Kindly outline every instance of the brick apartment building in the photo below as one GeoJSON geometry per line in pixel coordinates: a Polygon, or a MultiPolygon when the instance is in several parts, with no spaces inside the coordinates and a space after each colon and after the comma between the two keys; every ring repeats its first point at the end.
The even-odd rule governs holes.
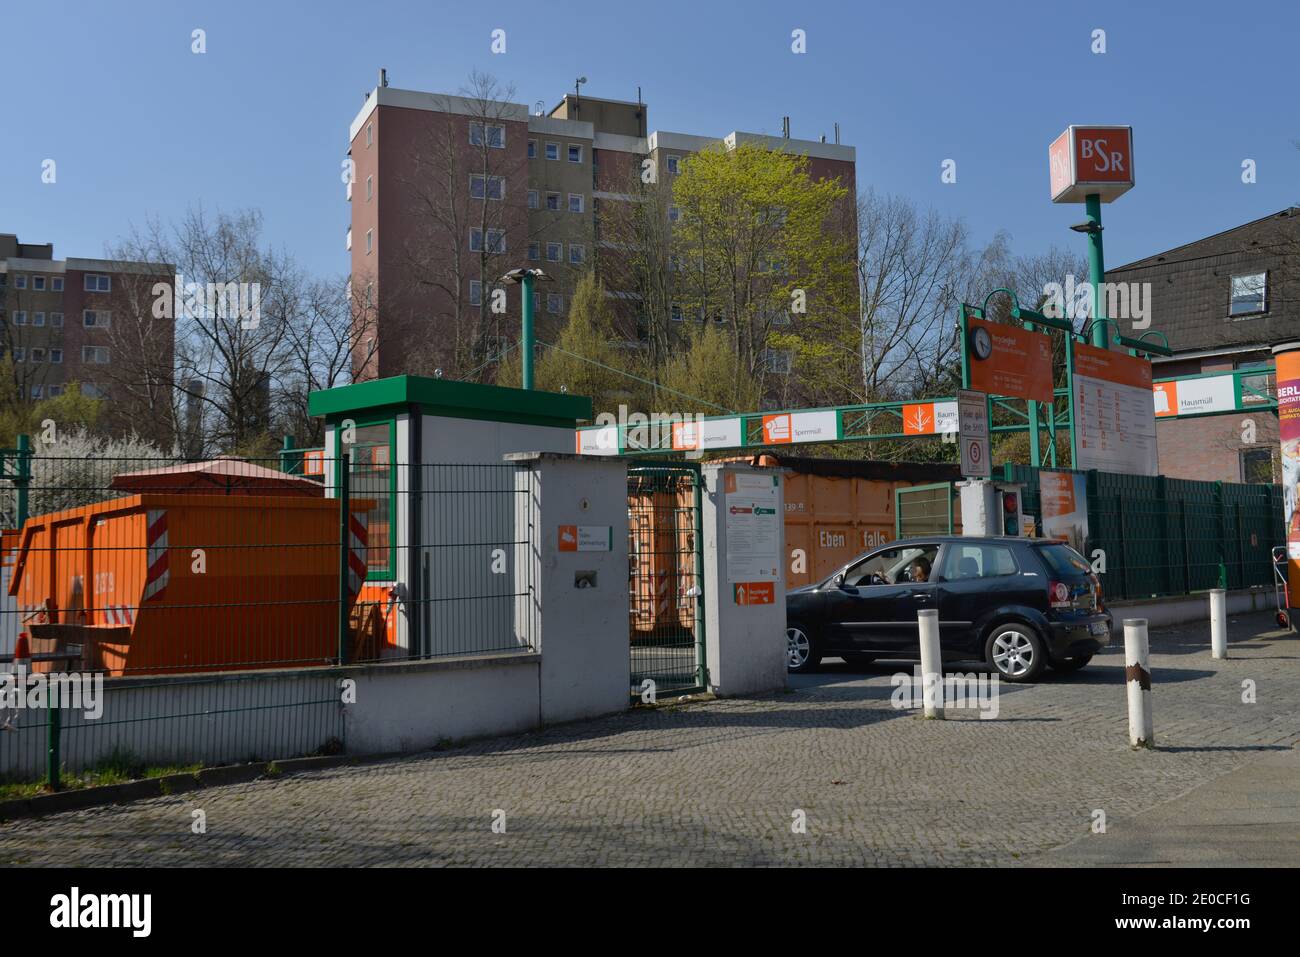
{"type": "MultiPolygon", "coordinates": [[[[1153,360],[1156,379],[1238,370],[1259,373],[1242,378],[1250,388],[1276,394],[1270,345],[1295,338],[1300,316],[1300,208],[1293,207],[1106,272],[1107,282],[1150,283],[1151,329],[1166,333],[1175,355],[1153,360]]],[[[1202,480],[1268,482],[1280,479],[1277,419],[1272,410],[1250,411],[1250,394],[1244,394],[1240,413],[1187,418],[1158,418],[1157,425],[1160,468],[1167,476],[1202,480]],[[1245,440],[1253,432],[1254,442],[1245,440]]]]}
{"type": "Polygon", "coordinates": [[[722,138],[649,130],[646,103],[567,95],[545,116],[520,104],[389,88],[381,75],[381,84],[369,93],[349,129],[353,177],[348,189],[352,214],[346,240],[351,256],[351,289],[359,324],[353,366],[356,380],[490,361],[519,335],[519,287],[506,286],[507,312],[493,315],[487,306],[493,280],[516,266],[542,267],[555,282],[536,284],[537,336],[549,340],[562,324],[576,282],[584,271],[595,267],[620,311],[634,314],[624,333],[633,344],[641,335],[635,299],[601,263],[616,255],[615,243],[602,238],[602,215],[612,213],[608,205],[635,201],[627,191],[630,176],[641,173],[645,159],[652,160],[660,182],[672,182],[684,157],[721,141],[728,149],[747,142],[806,156],[812,178],[836,178],[855,195],[855,148],[832,143],[733,132],[722,138]],[[464,328],[478,329],[478,351],[450,339],[464,328]]]}
{"type": "Polygon", "coordinates": [[[0,233],[0,350],[11,360],[15,394],[19,400],[32,402],[61,395],[69,383],[79,382],[85,395],[115,399],[109,409],[124,419],[120,424],[143,435],[158,435],[158,421],[132,422],[130,396],[137,378],[146,374],[170,381],[174,346],[174,322],[153,317],[154,286],[161,282],[172,288],[174,269],[164,264],[77,258],[54,259],[53,244],[22,244],[14,234],[0,233]]]}

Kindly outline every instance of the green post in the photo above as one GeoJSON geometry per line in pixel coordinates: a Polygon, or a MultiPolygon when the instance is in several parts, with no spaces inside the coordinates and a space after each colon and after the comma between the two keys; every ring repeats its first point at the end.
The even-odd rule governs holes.
{"type": "MultiPolygon", "coordinates": [[[[1029,431],[1029,449],[1030,465],[1037,469],[1042,465],[1040,450],[1039,419],[1039,403],[1034,400],[1027,400],[1027,416],[1029,431]]],[[[1027,331],[1034,332],[1033,323],[1025,322],[1024,327],[1027,331]]]]}
{"type": "Polygon", "coordinates": [[[48,709],[49,717],[47,727],[48,740],[47,745],[47,782],[51,791],[59,791],[61,784],[61,710],[62,705],[61,701],[56,705],[52,704],[48,709]]]}
{"type": "Polygon", "coordinates": [[[293,436],[289,435],[283,436],[282,448],[280,455],[280,471],[287,474],[292,474],[294,471],[293,450],[295,446],[295,440],[293,436]]]}
{"type": "Polygon", "coordinates": [[[339,609],[338,632],[338,664],[347,664],[350,634],[349,619],[349,564],[351,539],[350,526],[350,477],[351,457],[350,453],[345,453],[341,456],[339,473],[340,537],[338,587],[339,609]]]}
{"type": "Polygon", "coordinates": [[[1097,322],[1098,318],[1106,318],[1102,293],[1102,288],[1104,281],[1104,262],[1101,217],[1101,200],[1099,194],[1088,194],[1085,198],[1086,218],[1091,227],[1088,236],[1089,281],[1092,287],[1092,345],[1105,349],[1109,348],[1109,337],[1106,324],[1097,322]]]}
{"type": "Polygon", "coordinates": [[[25,434],[18,434],[17,439],[17,450],[16,475],[13,480],[16,490],[16,497],[17,525],[21,530],[28,516],[29,503],[28,498],[31,474],[31,460],[32,456],[29,436],[25,434]]]}
{"type": "Polygon", "coordinates": [[[521,363],[522,373],[522,388],[531,391],[534,387],[533,369],[534,347],[534,335],[533,331],[534,311],[533,290],[534,278],[530,271],[525,271],[521,279],[522,299],[522,330],[521,339],[522,359],[521,363]]]}

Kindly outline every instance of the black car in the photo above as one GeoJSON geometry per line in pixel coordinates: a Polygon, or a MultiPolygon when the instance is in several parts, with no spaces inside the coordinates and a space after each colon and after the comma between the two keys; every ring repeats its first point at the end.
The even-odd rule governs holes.
{"type": "Polygon", "coordinates": [[[788,671],[801,673],[815,669],[823,657],[840,657],[854,665],[888,657],[919,658],[918,609],[937,608],[943,660],[983,660],[1003,679],[1014,682],[1034,681],[1047,665],[1064,672],[1083,668],[1097,651],[1109,643],[1112,620],[1102,601],[1100,582],[1080,553],[1061,541],[1008,537],[937,536],[900,540],[864,554],[819,583],[791,590],[787,595],[788,671]]]}

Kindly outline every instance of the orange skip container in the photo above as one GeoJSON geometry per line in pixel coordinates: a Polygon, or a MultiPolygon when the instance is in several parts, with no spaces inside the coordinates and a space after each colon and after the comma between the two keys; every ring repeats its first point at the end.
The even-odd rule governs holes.
{"type": "MultiPolygon", "coordinates": [[[[25,631],[57,633],[63,641],[82,644],[81,667],[113,675],[186,672],[300,666],[330,662],[337,654],[339,618],[338,500],[281,496],[239,496],[143,493],[28,519],[19,536],[9,593],[16,598],[25,631]]],[[[373,502],[352,501],[348,597],[350,609],[365,578],[365,513],[373,502]]]]}

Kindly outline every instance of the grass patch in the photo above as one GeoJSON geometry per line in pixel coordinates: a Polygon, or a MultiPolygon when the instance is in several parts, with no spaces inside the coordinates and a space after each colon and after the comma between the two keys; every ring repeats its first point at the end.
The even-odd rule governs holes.
{"type": "MultiPolygon", "coordinates": [[[[64,772],[61,776],[61,790],[75,790],[137,781],[184,773],[193,774],[201,770],[202,765],[197,763],[188,765],[150,765],[130,752],[115,750],[103,761],[91,769],[76,774],[64,772]]],[[[11,779],[0,779],[0,800],[25,799],[50,792],[44,781],[18,781],[11,779]]]]}

